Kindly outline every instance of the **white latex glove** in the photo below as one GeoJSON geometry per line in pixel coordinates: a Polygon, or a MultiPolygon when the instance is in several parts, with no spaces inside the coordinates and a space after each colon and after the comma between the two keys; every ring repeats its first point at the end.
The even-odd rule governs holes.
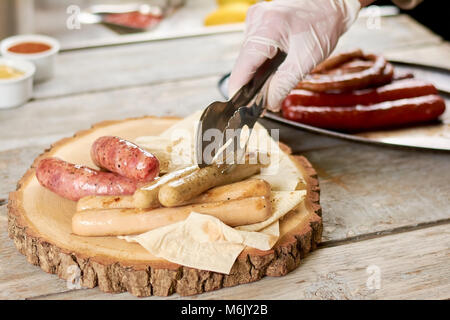
{"type": "Polygon", "coordinates": [[[339,38],[350,26],[356,18],[361,6],[359,0],[280,0],[269,2],[261,2],[253,6],[248,10],[246,20],[245,40],[232,72],[229,83],[229,92],[231,96],[251,79],[255,71],[266,59],[271,58],[276,54],[278,48],[287,53],[286,59],[266,85],[268,108],[273,111],[278,111],[281,103],[287,95],[297,84],[307,74],[319,63],[328,57],[335,47],[339,38]]]}

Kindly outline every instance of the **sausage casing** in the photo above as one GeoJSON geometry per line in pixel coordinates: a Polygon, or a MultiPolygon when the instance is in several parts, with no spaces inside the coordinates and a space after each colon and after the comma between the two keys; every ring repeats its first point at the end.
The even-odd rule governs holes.
{"type": "Polygon", "coordinates": [[[287,98],[283,101],[282,108],[287,108],[291,106],[296,106],[300,105],[305,106],[341,106],[368,105],[382,102],[427,95],[438,93],[437,89],[432,84],[416,79],[402,79],[380,87],[357,90],[349,92],[333,93],[321,93],[298,89],[291,91],[287,98]]]}
{"type": "Polygon", "coordinates": [[[298,83],[297,88],[318,92],[323,92],[336,90],[343,91],[350,91],[364,88],[374,83],[380,83],[381,80],[385,81],[389,79],[384,79],[390,74],[390,79],[392,78],[392,73],[385,74],[385,69],[387,65],[387,62],[384,57],[369,54],[364,56],[364,58],[373,62],[372,67],[359,72],[339,74],[320,74],[314,73],[305,77],[305,79],[298,83]]]}
{"type": "Polygon", "coordinates": [[[73,164],[57,158],[52,157],[43,159],[39,162],[36,171],[36,176],[40,184],[46,188],[67,199],[76,201],[83,197],[93,195],[129,195],[133,194],[137,186],[137,182],[131,179],[108,172],[103,172],[84,166],[73,164]]]}
{"type": "Polygon", "coordinates": [[[213,188],[203,193],[189,201],[189,203],[204,203],[222,201],[241,199],[244,198],[261,196],[265,197],[270,198],[271,194],[271,187],[269,183],[264,180],[258,179],[249,179],[246,180],[213,188]]]}
{"type": "Polygon", "coordinates": [[[133,202],[135,207],[144,209],[147,208],[153,208],[158,207],[161,205],[159,201],[159,191],[162,186],[172,181],[188,175],[195,171],[199,170],[197,165],[191,166],[168,173],[141,187],[136,190],[133,196],[133,202]]]}
{"type": "Polygon", "coordinates": [[[445,103],[443,99],[437,95],[427,95],[425,96],[383,102],[367,106],[360,105],[347,107],[321,107],[291,106],[283,109],[283,116],[288,119],[295,121],[322,128],[346,131],[357,131],[393,127],[407,124],[424,122],[433,120],[440,116],[445,110],[445,103]]]}
{"type": "Polygon", "coordinates": [[[118,137],[110,136],[99,137],[92,145],[91,150],[91,157],[95,164],[100,167],[128,178],[142,182],[149,182],[159,175],[159,162],[157,158],[147,151],[133,143],[118,137]]]}
{"type": "Polygon", "coordinates": [[[252,197],[242,199],[190,205],[170,208],[159,208],[150,210],[128,209],[90,210],[78,212],[72,217],[72,230],[75,234],[85,236],[109,236],[138,234],[181,221],[186,219],[191,212],[195,212],[214,216],[226,224],[233,227],[261,222],[269,218],[272,213],[272,205],[270,199],[266,197],[252,197]]]}
{"type": "Polygon", "coordinates": [[[187,202],[207,190],[217,186],[228,184],[245,179],[259,172],[262,164],[239,164],[234,166],[231,170],[224,172],[224,168],[222,166],[212,165],[198,170],[186,176],[168,183],[161,187],[158,197],[160,203],[164,206],[169,207],[181,205],[187,202]]]}

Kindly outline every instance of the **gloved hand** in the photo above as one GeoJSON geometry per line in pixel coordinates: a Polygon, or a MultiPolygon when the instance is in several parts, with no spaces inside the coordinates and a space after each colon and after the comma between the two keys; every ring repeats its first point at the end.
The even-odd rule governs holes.
{"type": "Polygon", "coordinates": [[[246,20],[245,40],[232,72],[229,83],[229,92],[231,96],[251,79],[255,71],[266,59],[271,58],[276,54],[278,48],[287,53],[286,59],[269,81],[265,88],[268,108],[273,111],[279,111],[281,102],[303,77],[319,63],[328,57],[335,47],[339,38],[350,26],[356,18],[361,6],[359,0],[279,0],[270,2],[261,2],[253,6],[248,10],[246,20]]]}

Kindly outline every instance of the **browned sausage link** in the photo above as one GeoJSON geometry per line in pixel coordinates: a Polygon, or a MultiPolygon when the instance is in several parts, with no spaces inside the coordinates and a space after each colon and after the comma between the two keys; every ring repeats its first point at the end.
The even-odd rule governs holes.
{"type": "Polygon", "coordinates": [[[159,161],[155,156],[131,142],[117,137],[109,136],[105,136],[97,139],[93,144],[91,150],[91,157],[95,164],[100,167],[116,173],[122,176],[142,182],[149,182],[159,175],[159,161]]]}
{"type": "Polygon", "coordinates": [[[386,65],[382,73],[379,77],[374,77],[373,80],[367,87],[371,88],[374,87],[382,86],[388,84],[392,82],[394,75],[394,68],[392,64],[388,63],[386,63],[386,65]]]}
{"type": "MultiPolygon", "coordinates": [[[[164,182],[158,185],[154,184],[147,189],[143,187],[137,189],[133,196],[126,195],[118,196],[89,196],[79,199],[77,205],[77,211],[105,209],[126,209],[131,208],[146,209],[159,207],[158,194],[159,188],[166,182],[160,181],[164,178],[169,175],[167,174],[155,181],[164,182]]],[[[259,179],[251,179],[213,188],[202,194],[184,204],[197,204],[231,200],[235,200],[252,197],[265,197],[270,199],[271,193],[271,189],[270,184],[263,180],[259,179]]]]}
{"type": "Polygon", "coordinates": [[[271,187],[269,183],[264,180],[258,179],[249,179],[247,180],[241,181],[216,187],[209,190],[192,199],[187,202],[193,204],[215,202],[220,201],[235,200],[244,198],[255,197],[263,197],[270,198],[271,194],[271,187]]]}
{"type": "Polygon", "coordinates": [[[328,70],[334,69],[339,66],[354,59],[359,59],[363,57],[364,56],[363,52],[359,49],[355,49],[350,51],[344,52],[330,57],[319,64],[310,72],[313,73],[323,73],[327,71],[328,70]]]}
{"type": "Polygon", "coordinates": [[[214,187],[240,181],[260,172],[261,164],[239,164],[234,166],[231,170],[224,172],[223,166],[211,165],[196,171],[186,176],[163,185],[159,191],[158,197],[160,203],[164,206],[169,207],[181,205],[187,202],[205,191],[214,187]]]}
{"type": "Polygon", "coordinates": [[[40,184],[46,188],[67,199],[76,201],[83,197],[91,195],[129,195],[133,194],[137,186],[137,182],[133,180],[118,175],[113,173],[103,172],[89,168],[85,166],[77,165],[72,164],[57,158],[45,158],[40,161],[36,169],[36,176],[40,184]]]}
{"type": "Polygon", "coordinates": [[[324,71],[322,74],[334,74],[336,75],[348,73],[353,73],[358,72],[369,69],[373,66],[373,62],[372,61],[357,59],[345,63],[338,67],[333,69],[324,71]]]}
{"type": "Polygon", "coordinates": [[[136,190],[133,196],[133,203],[136,208],[148,208],[159,207],[160,203],[158,197],[159,191],[162,186],[172,181],[188,175],[195,171],[199,170],[198,165],[194,165],[168,173],[143,186],[136,190]]]}
{"type": "Polygon", "coordinates": [[[333,90],[347,91],[365,88],[375,82],[379,81],[382,76],[387,63],[384,57],[370,54],[365,56],[366,59],[373,61],[373,65],[371,68],[358,72],[335,75],[321,74],[311,74],[298,84],[296,88],[310,90],[316,92],[335,91],[333,90]]]}

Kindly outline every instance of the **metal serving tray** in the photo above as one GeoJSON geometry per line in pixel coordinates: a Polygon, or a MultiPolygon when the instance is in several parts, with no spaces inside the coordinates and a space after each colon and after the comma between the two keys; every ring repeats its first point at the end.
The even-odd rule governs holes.
{"type": "MultiPolygon", "coordinates": [[[[352,134],[323,129],[288,120],[284,118],[278,113],[266,112],[265,117],[269,119],[295,127],[299,129],[329,136],[366,143],[402,147],[421,149],[428,149],[446,151],[450,151],[450,70],[422,65],[409,64],[396,62],[391,62],[397,70],[412,72],[416,78],[428,81],[434,84],[438,89],[441,96],[445,99],[447,108],[445,113],[440,118],[440,120],[433,123],[418,125],[400,129],[372,131],[352,134]]],[[[220,79],[218,83],[219,92],[227,99],[229,98],[227,93],[229,73],[220,79]]]]}

